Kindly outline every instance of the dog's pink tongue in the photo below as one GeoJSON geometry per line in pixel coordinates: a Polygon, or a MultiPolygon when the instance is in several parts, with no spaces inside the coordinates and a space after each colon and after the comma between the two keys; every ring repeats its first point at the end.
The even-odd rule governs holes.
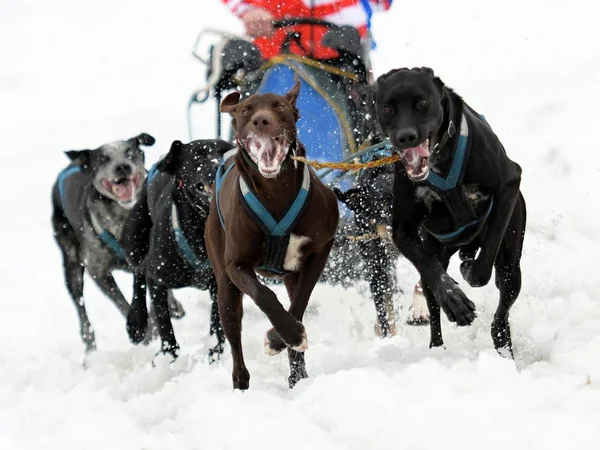
{"type": "Polygon", "coordinates": [[[415,162],[421,158],[428,157],[431,155],[429,149],[427,141],[416,147],[406,149],[402,152],[405,158],[409,163],[415,162]]]}
{"type": "Polygon", "coordinates": [[[120,201],[129,201],[133,199],[135,190],[135,184],[134,180],[129,179],[126,183],[118,184],[113,184],[112,189],[113,193],[118,196],[120,201]]]}

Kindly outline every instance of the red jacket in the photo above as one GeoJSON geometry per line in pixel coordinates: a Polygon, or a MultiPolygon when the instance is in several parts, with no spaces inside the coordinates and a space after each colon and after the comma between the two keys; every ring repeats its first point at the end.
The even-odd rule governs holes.
{"type": "MultiPolygon", "coordinates": [[[[328,21],[340,25],[349,25],[355,27],[363,37],[367,33],[370,20],[370,13],[361,0],[220,0],[227,5],[234,14],[241,18],[247,10],[254,7],[266,9],[277,19],[296,17],[311,17],[328,21]]],[[[280,53],[285,36],[287,30],[279,29],[272,37],[257,37],[254,41],[266,59],[270,58],[280,53]]],[[[336,51],[324,46],[320,45],[321,40],[326,31],[325,27],[312,27],[315,39],[314,50],[314,57],[318,59],[329,59],[338,56],[336,51]]],[[[300,31],[302,45],[307,49],[311,48],[311,32],[309,26],[298,26],[293,29],[300,31]]],[[[381,9],[388,10],[393,0],[368,0],[369,9],[374,10],[381,9]]],[[[291,51],[300,55],[305,55],[301,47],[293,45],[291,51]]]]}

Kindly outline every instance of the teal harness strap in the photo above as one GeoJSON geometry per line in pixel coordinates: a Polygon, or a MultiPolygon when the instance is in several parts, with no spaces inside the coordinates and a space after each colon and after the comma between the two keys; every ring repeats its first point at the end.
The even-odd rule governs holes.
{"type": "Polygon", "coordinates": [[[91,223],[100,240],[112,250],[118,258],[124,261],[126,260],[126,256],[124,251],[118,242],[114,235],[107,230],[103,228],[96,217],[92,214],[90,214],[91,223]]]}
{"type": "Polygon", "coordinates": [[[283,218],[278,223],[263,206],[255,195],[250,189],[243,177],[240,177],[240,188],[245,201],[253,212],[260,220],[271,236],[283,236],[287,235],[302,211],[308,197],[310,182],[310,174],[307,166],[305,164],[303,175],[303,183],[294,201],[283,218]]]}
{"type": "Polygon", "coordinates": [[[210,261],[207,257],[204,261],[200,260],[194,252],[183,232],[180,225],[178,213],[175,204],[172,204],[171,215],[171,222],[176,242],[185,260],[196,270],[205,270],[211,267],[210,261]]]}
{"type": "Polygon", "coordinates": [[[460,227],[454,231],[447,233],[436,233],[428,232],[433,236],[441,242],[448,241],[452,240],[460,235],[464,231],[471,226],[476,225],[480,223],[488,217],[492,209],[493,203],[493,197],[485,214],[480,218],[478,218],[460,227]]]}
{"type": "MultiPolygon", "coordinates": [[[[109,230],[104,229],[96,217],[92,214],[90,214],[90,219],[93,227],[98,237],[105,245],[109,247],[118,258],[125,261],[126,257],[124,251],[113,234],[108,231],[109,230]]],[[[81,172],[81,166],[74,165],[65,169],[59,174],[58,181],[58,186],[59,194],[63,210],[66,210],[65,203],[65,181],[72,175],[81,172]]]]}
{"type": "MultiPolygon", "coordinates": [[[[446,233],[434,233],[430,231],[428,232],[441,242],[451,241],[460,236],[465,230],[486,220],[492,210],[493,204],[493,197],[484,215],[480,217],[476,217],[468,201],[464,198],[464,194],[458,188],[462,182],[468,158],[469,148],[469,127],[467,119],[463,112],[461,119],[460,133],[457,139],[451,167],[445,179],[431,170],[425,182],[437,190],[456,224],[460,224],[454,231],[446,233]]],[[[480,116],[485,122],[485,116],[480,116]]]]}
{"type": "MultiPolygon", "coordinates": [[[[276,274],[284,274],[288,272],[283,266],[291,232],[301,216],[306,206],[310,188],[310,170],[304,165],[302,185],[292,204],[282,219],[278,223],[256,196],[242,176],[239,177],[239,186],[245,205],[246,211],[260,227],[265,237],[266,243],[266,258],[260,268],[276,274]]],[[[219,204],[219,196],[223,181],[235,163],[224,169],[225,163],[234,153],[226,156],[218,170],[216,178],[216,195],[217,209],[222,226],[225,227],[219,204]]]]}
{"type": "Polygon", "coordinates": [[[442,191],[447,191],[456,187],[459,181],[465,162],[465,157],[469,136],[469,130],[467,121],[464,112],[461,119],[460,134],[457,139],[456,148],[453,157],[452,164],[447,177],[444,178],[434,172],[430,171],[427,177],[426,182],[438,189],[442,191]]]}

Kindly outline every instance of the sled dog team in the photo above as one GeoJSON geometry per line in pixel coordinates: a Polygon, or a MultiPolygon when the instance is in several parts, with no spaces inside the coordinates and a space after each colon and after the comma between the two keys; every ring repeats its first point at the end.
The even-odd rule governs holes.
{"type": "MultiPolygon", "coordinates": [[[[265,334],[265,351],[271,356],[287,350],[290,366],[289,387],[306,377],[305,354],[310,340],[302,319],[314,287],[321,277],[336,235],[339,217],[338,200],[351,198],[326,187],[309,166],[293,158],[306,156],[306,150],[297,137],[298,110],[295,105],[301,85],[297,82],[285,95],[258,94],[243,98],[235,91],[222,100],[220,110],[231,115],[236,145],[220,140],[175,141],[166,155],[146,172],[142,146],[153,146],[155,138],[145,133],[93,149],[66,152],[72,163],[59,174],[52,191],[54,236],[62,252],[65,280],[79,316],[81,337],[88,352],[97,347],[83,298],[84,270],[126,318],[127,333],[133,343],[148,342],[156,332],[161,338],[161,351],[177,358],[179,348],[170,319],[184,316],[182,305],[173,296],[171,290],[191,286],[209,292],[212,301],[210,333],[216,336],[217,345],[209,351],[213,359],[222,353],[226,338],[232,351],[234,389],[248,389],[250,376],[244,361],[241,334],[244,294],[250,297],[273,325],[265,334]],[[134,273],[132,304],[124,298],[111,273],[117,269],[134,273]],[[291,302],[286,311],[273,291],[257,277],[282,279],[291,302]],[[150,311],[146,302],[147,288],[151,294],[150,311]]],[[[494,272],[500,299],[490,329],[495,349],[504,356],[513,357],[508,312],[521,291],[520,261],[526,222],[525,202],[520,191],[521,167],[510,159],[488,122],[428,68],[395,69],[382,76],[370,87],[377,121],[401,160],[393,165],[393,187],[386,206],[392,210],[391,237],[398,251],[417,268],[429,312],[430,347],[443,346],[440,311],[460,327],[470,325],[476,316],[475,305],[446,272],[451,256],[458,253],[462,278],[472,287],[486,286],[494,272]]],[[[360,214],[361,191],[353,192],[354,214],[360,214]]]]}

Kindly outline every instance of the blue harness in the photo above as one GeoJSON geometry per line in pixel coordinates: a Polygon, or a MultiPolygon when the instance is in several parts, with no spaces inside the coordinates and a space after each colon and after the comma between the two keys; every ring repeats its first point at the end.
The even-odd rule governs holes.
{"type": "MultiPolygon", "coordinates": [[[[440,196],[443,202],[451,214],[456,227],[454,231],[447,233],[434,233],[428,230],[428,232],[438,240],[442,242],[452,241],[468,228],[484,221],[489,215],[493,206],[493,197],[491,200],[488,208],[483,216],[479,217],[475,214],[470,203],[465,197],[460,187],[462,183],[470,149],[469,130],[467,119],[463,112],[461,120],[460,133],[457,139],[456,146],[453,156],[453,161],[447,176],[444,178],[430,170],[429,174],[425,182],[431,186],[440,196]]],[[[485,122],[485,116],[480,116],[485,122]]]]}
{"type": "MultiPolygon", "coordinates": [[[[115,255],[121,260],[125,261],[125,253],[120,245],[114,235],[107,230],[103,228],[98,219],[92,214],[90,214],[91,223],[96,233],[101,241],[112,250],[115,255]]],[[[58,180],[58,185],[59,193],[63,210],[66,210],[65,203],[65,187],[64,185],[67,179],[72,175],[81,172],[81,166],[70,166],[62,171],[59,175],[58,180]]]]}
{"type": "MultiPolygon", "coordinates": [[[[289,242],[291,231],[298,222],[307,204],[310,185],[310,173],[308,167],[304,164],[303,181],[301,187],[294,201],[282,219],[278,223],[262,204],[250,188],[242,176],[239,177],[239,186],[246,211],[260,227],[263,232],[266,243],[266,253],[265,262],[258,268],[277,274],[282,275],[290,272],[284,268],[284,262],[289,242]]],[[[234,162],[225,168],[227,161],[238,152],[237,148],[226,153],[216,175],[216,200],[218,215],[224,229],[225,225],[220,206],[219,197],[222,186],[224,180],[235,164],[234,162]]]]}
{"type": "Polygon", "coordinates": [[[194,252],[183,232],[180,225],[178,214],[175,204],[172,204],[171,215],[171,222],[176,242],[185,260],[197,271],[206,270],[211,267],[210,261],[207,257],[204,261],[200,260],[194,252]]]}

